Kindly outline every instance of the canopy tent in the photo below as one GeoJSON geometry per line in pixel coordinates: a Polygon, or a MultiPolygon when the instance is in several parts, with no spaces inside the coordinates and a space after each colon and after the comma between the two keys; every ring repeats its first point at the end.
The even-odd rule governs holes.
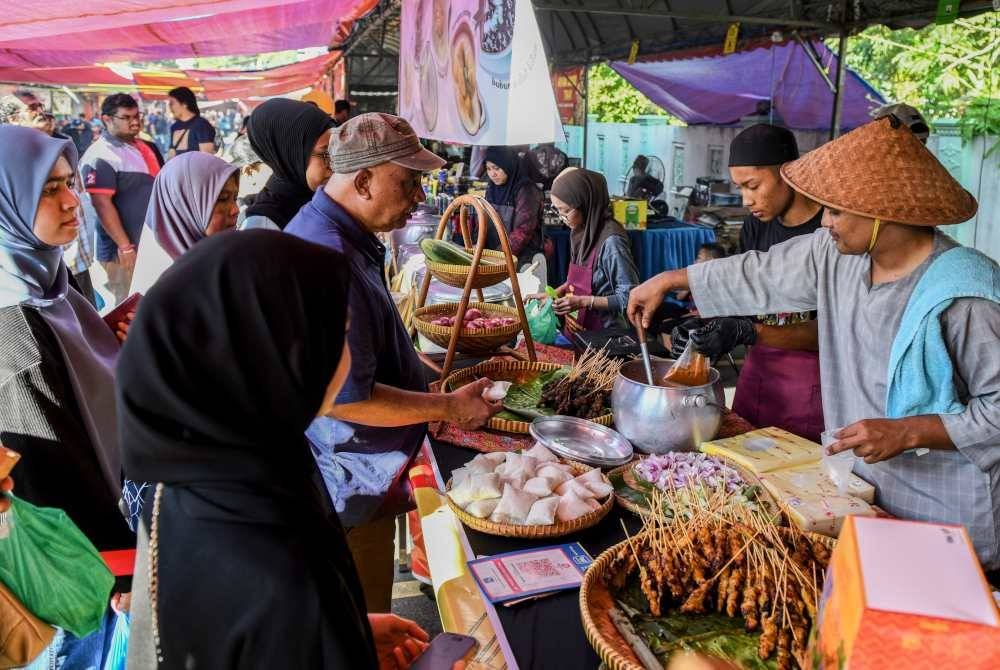
{"type": "Polygon", "coordinates": [[[226,70],[154,71],[106,67],[99,64],[125,61],[140,62],[201,56],[252,54],[339,44],[350,36],[354,23],[378,5],[378,0],[303,0],[287,3],[274,0],[178,0],[167,7],[149,0],[113,0],[80,17],[77,3],[68,0],[56,0],[40,8],[15,8],[0,37],[0,82],[83,86],[96,89],[132,87],[153,98],[177,86],[186,85],[210,99],[279,95],[312,86],[323,76],[334,53],[287,66],[251,72],[226,70]]]}
{"type": "Polygon", "coordinates": [[[240,98],[265,97],[300,90],[314,85],[322,76],[326,66],[338,54],[332,53],[287,65],[264,70],[203,69],[173,70],[160,70],[100,67],[68,68],[0,68],[0,81],[73,85],[98,89],[134,88],[148,98],[163,98],[169,90],[179,86],[187,86],[209,100],[240,98]]]}
{"type": "MultiPolygon", "coordinates": [[[[809,130],[828,128],[834,96],[833,82],[819,68],[823,65],[829,73],[837,71],[836,57],[821,41],[791,42],[735,53],[730,55],[636,63],[614,62],[610,66],[656,104],[689,124],[727,125],[754,114],[760,101],[769,101],[784,124],[791,128],[809,130]]],[[[885,102],[879,94],[853,71],[848,70],[845,81],[841,128],[849,130],[870,120],[870,112],[885,102]]]]}
{"type": "MultiPolygon", "coordinates": [[[[558,66],[588,63],[601,60],[623,60],[628,58],[634,41],[638,42],[638,57],[683,51],[687,55],[721,55],[729,23],[740,22],[740,50],[768,41],[773,31],[798,30],[803,36],[834,35],[843,31],[854,32],[872,24],[885,24],[892,28],[923,27],[935,19],[939,0],[666,0],[662,2],[644,2],[637,0],[535,0],[534,4],[548,57],[558,66]]],[[[973,15],[994,9],[992,0],[965,0],[959,4],[959,16],[973,15]]]]}

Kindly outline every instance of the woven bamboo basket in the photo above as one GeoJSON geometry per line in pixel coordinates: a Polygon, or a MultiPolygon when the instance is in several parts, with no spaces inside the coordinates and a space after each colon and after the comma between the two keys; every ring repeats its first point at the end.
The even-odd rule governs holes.
{"type": "MultiPolygon", "coordinates": [[[[783,518],[782,508],[778,502],[762,483],[756,474],[730,459],[713,455],[712,457],[722,461],[737,471],[746,483],[757,487],[757,498],[769,517],[773,520],[777,521],[783,518]]],[[[618,504],[624,509],[643,517],[649,514],[649,508],[620,495],[616,489],[615,497],[618,504]]],[[[609,472],[608,476],[620,475],[625,483],[632,488],[631,484],[634,480],[633,468],[642,458],[632,461],[609,472]]]]}
{"type": "MultiPolygon", "coordinates": [[[[493,262],[489,263],[479,262],[478,271],[471,287],[476,289],[489,287],[508,279],[508,270],[503,252],[486,249],[482,251],[482,259],[493,262]]],[[[434,278],[443,283],[456,288],[464,288],[469,274],[472,269],[472,265],[456,265],[436,262],[425,257],[425,265],[434,278]]],[[[517,267],[517,258],[512,256],[513,266],[517,267]]],[[[474,254],[474,249],[466,248],[467,253],[474,254]]]]}
{"type": "MultiPolygon", "coordinates": [[[[442,386],[443,391],[453,390],[481,377],[486,377],[496,381],[523,381],[526,373],[544,373],[553,371],[565,366],[553,363],[504,360],[482,362],[477,365],[454,372],[447,378],[442,386]]],[[[487,428],[498,431],[511,433],[528,434],[532,422],[525,420],[521,421],[493,417],[487,424],[487,428]]],[[[613,425],[613,414],[610,410],[605,414],[590,420],[601,425],[608,426],[613,425]]]]}
{"type": "MultiPolygon", "coordinates": [[[[610,512],[614,505],[614,494],[608,496],[598,509],[569,522],[558,522],[554,524],[543,526],[536,525],[532,526],[496,523],[486,519],[481,519],[467,513],[451,500],[450,496],[445,495],[448,505],[464,525],[477,531],[492,535],[528,539],[556,538],[595,526],[610,512]]],[[[582,474],[591,467],[562,461],[570,464],[575,474],[582,474]]],[[[450,479],[446,488],[450,491],[451,485],[450,479]]]]}
{"type": "MultiPolygon", "coordinates": [[[[506,306],[474,302],[470,302],[467,307],[477,309],[485,315],[508,317],[515,319],[515,324],[498,328],[470,330],[463,327],[460,333],[456,347],[458,351],[471,355],[483,355],[491,353],[511,341],[521,329],[520,320],[517,310],[506,306]]],[[[454,327],[434,325],[429,321],[442,316],[454,316],[458,310],[458,303],[446,303],[442,304],[426,306],[413,311],[413,324],[418,332],[440,347],[448,348],[454,327]]]]}
{"type": "MultiPolygon", "coordinates": [[[[615,554],[629,542],[625,541],[603,551],[585,573],[580,589],[580,605],[582,622],[588,641],[609,670],[645,670],[629,644],[619,632],[608,616],[608,610],[616,606],[614,599],[607,586],[610,566],[615,554]]],[[[819,541],[832,550],[837,542],[831,538],[813,533],[805,533],[809,538],[819,541]]],[[[633,542],[643,536],[633,536],[633,542]]]]}

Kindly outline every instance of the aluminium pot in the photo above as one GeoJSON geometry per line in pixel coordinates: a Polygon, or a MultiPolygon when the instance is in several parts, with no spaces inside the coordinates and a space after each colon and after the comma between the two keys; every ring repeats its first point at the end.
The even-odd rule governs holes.
{"type": "MultiPolygon", "coordinates": [[[[708,385],[692,387],[673,387],[651,386],[647,384],[642,359],[637,359],[624,364],[612,389],[611,402],[616,429],[630,441],[637,450],[649,454],[661,454],[672,451],[693,451],[703,442],[714,439],[718,431],[724,406],[724,394],[718,370],[711,368],[708,385]]],[[[661,379],[673,364],[673,360],[653,357],[651,361],[655,378],[661,379]]]]}

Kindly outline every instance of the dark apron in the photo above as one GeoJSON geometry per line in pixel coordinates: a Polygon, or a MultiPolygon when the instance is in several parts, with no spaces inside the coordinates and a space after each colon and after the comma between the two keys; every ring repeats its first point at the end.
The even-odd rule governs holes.
{"type": "MultiPolygon", "coordinates": [[[[568,269],[567,282],[567,294],[571,286],[573,295],[580,296],[593,296],[592,287],[594,264],[598,250],[596,245],[586,260],[584,266],[571,262],[568,269]]],[[[576,321],[587,331],[599,330],[604,328],[603,318],[598,310],[591,310],[579,308],[576,321]]],[[[563,333],[569,340],[573,339],[568,327],[564,327],[563,333]]]]}
{"type": "Polygon", "coordinates": [[[824,426],[820,387],[819,353],[799,350],[786,350],[755,344],[749,350],[744,364],[740,371],[736,387],[733,411],[758,428],[775,426],[818,443],[824,426]]]}

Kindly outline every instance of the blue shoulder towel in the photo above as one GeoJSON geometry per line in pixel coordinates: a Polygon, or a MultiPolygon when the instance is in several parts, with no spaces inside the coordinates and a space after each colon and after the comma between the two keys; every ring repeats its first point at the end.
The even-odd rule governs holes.
{"type": "Polygon", "coordinates": [[[958,298],[980,298],[1000,303],[1000,266],[982,253],[965,247],[956,247],[943,253],[933,262],[912,292],[891,350],[888,372],[886,414],[889,419],[928,414],[958,414],[966,407],[960,403],[954,384],[954,368],[945,342],[940,317],[958,298]]]}

